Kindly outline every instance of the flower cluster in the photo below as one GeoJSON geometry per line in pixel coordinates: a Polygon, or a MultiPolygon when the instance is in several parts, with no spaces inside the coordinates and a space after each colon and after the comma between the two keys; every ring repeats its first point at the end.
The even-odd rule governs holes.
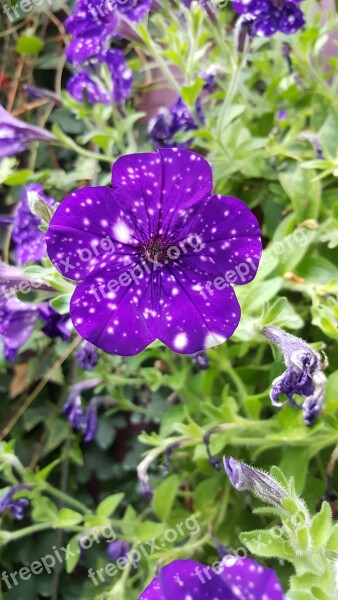
{"type": "Polygon", "coordinates": [[[246,24],[249,28],[251,35],[269,37],[277,32],[281,32],[285,34],[293,34],[305,25],[305,19],[302,11],[297,4],[300,0],[233,0],[232,4],[235,11],[243,16],[243,24],[246,24]]]}
{"type": "MultiPolygon", "coordinates": [[[[165,148],[174,147],[185,148],[190,145],[190,141],[182,143],[176,142],[174,138],[175,134],[181,131],[189,131],[197,129],[198,125],[182,98],[178,98],[172,105],[169,110],[162,108],[151,120],[148,128],[151,141],[155,149],[160,148],[165,148]]],[[[204,124],[204,117],[202,111],[200,99],[196,103],[196,113],[200,122],[204,124]]]]}

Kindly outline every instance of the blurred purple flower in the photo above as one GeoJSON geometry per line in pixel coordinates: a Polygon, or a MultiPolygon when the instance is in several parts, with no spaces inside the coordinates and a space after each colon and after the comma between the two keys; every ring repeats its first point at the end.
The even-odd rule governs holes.
{"type": "Polygon", "coordinates": [[[283,590],[276,574],[273,570],[263,567],[249,558],[240,558],[228,555],[223,558],[218,568],[214,569],[192,560],[176,560],[160,568],[158,575],[140,595],[139,600],[190,600],[210,600],[214,599],[225,600],[236,600],[240,599],[260,600],[264,599],[275,600],[284,600],[283,590]]]}
{"type": "Polygon", "coordinates": [[[58,105],[62,104],[61,103],[61,99],[59,95],[52,91],[47,89],[40,88],[26,84],[23,84],[22,88],[25,93],[32,98],[36,98],[47,99],[53,102],[58,105]]]}
{"type": "Polygon", "coordinates": [[[119,558],[122,557],[126,557],[131,548],[131,545],[127,542],[123,540],[118,539],[108,544],[106,552],[109,557],[113,560],[115,561],[119,558]]]}
{"type": "Polygon", "coordinates": [[[201,369],[206,371],[209,367],[209,359],[206,353],[204,352],[200,352],[193,356],[192,359],[192,363],[197,366],[201,369]]]}
{"type": "Polygon", "coordinates": [[[33,126],[15,118],[0,105],[0,159],[17,154],[25,150],[29,143],[36,140],[47,141],[57,141],[57,138],[51,133],[39,127],[33,126]]]}
{"type": "Polygon", "coordinates": [[[69,422],[72,423],[76,431],[81,431],[83,435],[83,441],[86,442],[92,441],[97,431],[97,417],[96,413],[98,402],[98,398],[93,398],[88,407],[87,411],[84,411],[81,399],[81,394],[86,390],[95,388],[102,383],[102,379],[96,378],[95,379],[85,380],[72,386],[70,395],[64,405],[63,412],[66,416],[69,422]]]}
{"type": "MultiPolygon", "coordinates": [[[[169,148],[171,147],[186,148],[191,144],[191,140],[181,143],[175,141],[174,137],[177,132],[194,130],[198,129],[198,125],[192,116],[188,108],[182,98],[178,98],[172,105],[169,110],[163,108],[150,120],[148,129],[149,135],[155,149],[160,148],[169,148]]],[[[196,113],[200,121],[204,124],[204,116],[202,110],[200,99],[196,100],[196,113]]]]}
{"type": "Polygon", "coordinates": [[[90,103],[96,103],[111,104],[112,100],[116,103],[120,103],[128,98],[132,86],[133,76],[131,69],[127,65],[122,51],[117,49],[100,52],[95,60],[87,60],[82,66],[83,68],[70,78],[67,83],[67,89],[70,95],[80,103],[86,100],[90,103]],[[103,65],[107,67],[110,74],[109,90],[101,75],[103,65]]]}
{"type": "Polygon", "coordinates": [[[94,398],[91,402],[87,410],[86,415],[83,420],[81,429],[83,434],[83,441],[87,443],[93,440],[97,432],[98,427],[97,412],[97,405],[94,398]]]}
{"type": "Polygon", "coordinates": [[[232,4],[235,11],[244,16],[244,22],[248,24],[251,35],[255,35],[265,37],[269,37],[273,35],[278,31],[286,34],[293,34],[305,25],[305,19],[302,11],[296,3],[302,0],[233,0],[232,4]]]}
{"type": "Polygon", "coordinates": [[[49,303],[44,303],[39,305],[39,316],[46,324],[42,327],[41,331],[45,334],[52,339],[59,337],[64,341],[68,341],[70,338],[72,330],[72,325],[69,314],[62,315],[56,311],[49,303]]]}
{"type": "Polygon", "coordinates": [[[28,484],[20,484],[12,487],[0,498],[0,515],[7,510],[11,510],[15,520],[22,520],[24,516],[23,512],[29,503],[28,499],[24,498],[14,499],[13,497],[19,492],[26,489],[30,489],[32,486],[28,484]]]}
{"type": "Polygon", "coordinates": [[[14,362],[21,347],[28,341],[32,334],[34,329],[38,314],[38,308],[36,305],[19,301],[16,297],[10,297],[0,296],[0,338],[3,344],[5,358],[14,362]]]}
{"type": "Polygon", "coordinates": [[[119,22],[124,19],[136,22],[140,21],[150,9],[151,5],[151,0],[124,0],[122,3],[117,0],[78,0],[73,14],[66,20],[65,25],[68,32],[73,38],[66,50],[66,57],[73,65],[79,65],[89,58],[98,55],[101,50],[105,50],[109,44],[109,39],[119,33],[119,22]]]}
{"type": "Polygon", "coordinates": [[[320,413],[323,404],[326,378],[322,370],[321,358],[319,353],[315,351],[307,344],[303,340],[285,332],[281,329],[277,327],[263,327],[262,332],[267,339],[281,348],[286,366],[284,373],[273,381],[270,396],[273,405],[279,407],[284,405],[279,399],[284,394],[288,399],[288,403],[295,408],[303,408],[303,417],[307,426],[311,426],[320,413]],[[299,405],[294,398],[295,394],[305,398],[303,405],[299,405]]]}
{"type": "Polygon", "coordinates": [[[12,234],[12,238],[15,243],[15,257],[16,263],[20,265],[29,262],[36,262],[41,260],[47,253],[45,241],[45,233],[38,228],[42,221],[31,212],[28,200],[28,194],[33,192],[37,194],[48,204],[53,208],[57,205],[56,201],[52,198],[46,196],[42,186],[38,184],[29,184],[24,187],[22,191],[19,205],[15,214],[12,234]]]}
{"type": "Polygon", "coordinates": [[[96,347],[89,342],[85,341],[81,343],[81,344],[78,350],[75,355],[78,365],[85,370],[90,371],[97,365],[98,361],[98,355],[96,347]]]}

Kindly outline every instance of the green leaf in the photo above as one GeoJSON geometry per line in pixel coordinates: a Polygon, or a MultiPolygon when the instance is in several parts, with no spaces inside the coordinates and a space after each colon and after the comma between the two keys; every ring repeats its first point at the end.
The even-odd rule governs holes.
{"type": "Polygon", "coordinates": [[[182,86],[181,93],[181,95],[184,101],[190,108],[193,107],[202,89],[204,84],[204,80],[200,77],[193,85],[187,86],[182,86]]]}
{"type": "Polygon", "coordinates": [[[96,511],[98,516],[109,517],[115,511],[118,506],[122,501],[125,495],[124,493],[118,493],[109,496],[102,501],[98,506],[96,511]]]}
{"type": "Polygon", "coordinates": [[[176,496],[180,481],[179,475],[171,475],[161,482],[155,491],[152,503],[154,510],[156,514],[161,520],[166,521],[170,514],[176,496]]]}
{"type": "Polygon", "coordinates": [[[73,293],[68,293],[64,294],[61,294],[51,300],[50,303],[55,310],[60,314],[63,315],[69,313],[70,305],[70,301],[72,294],[73,293]]]}
{"type": "Polygon", "coordinates": [[[44,46],[44,42],[36,36],[21,35],[18,40],[16,44],[16,51],[20,54],[27,54],[34,55],[39,53],[44,46]]]}
{"type": "Polygon", "coordinates": [[[310,532],[313,542],[313,546],[316,548],[320,548],[323,546],[325,546],[329,539],[332,529],[332,516],[331,509],[329,503],[325,501],[322,505],[320,512],[315,515],[312,521],[310,532]]]}
{"type": "Polygon", "coordinates": [[[331,534],[326,546],[326,549],[337,553],[338,551],[338,523],[337,523],[333,526],[331,534]]]}
{"type": "Polygon", "coordinates": [[[252,553],[262,557],[276,557],[290,560],[292,556],[292,549],[286,540],[275,535],[278,528],[273,528],[269,530],[258,530],[249,532],[245,532],[240,535],[240,539],[248,548],[252,553]]]}
{"type": "Polygon", "coordinates": [[[318,217],[321,198],[321,186],[319,181],[315,179],[316,173],[310,170],[305,170],[298,164],[279,175],[280,182],[284,190],[291,200],[298,224],[306,219],[315,219],[318,217]]]}
{"type": "Polygon", "coordinates": [[[163,534],[167,526],[163,523],[157,523],[150,521],[145,521],[139,525],[136,529],[135,533],[137,538],[140,542],[145,541],[152,540],[150,539],[156,538],[163,534]]]}
{"type": "Polygon", "coordinates": [[[296,529],[296,534],[299,545],[302,551],[305,552],[310,548],[311,541],[310,534],[307,528],[308,527],[304,527],[297,530],[296,529]]]}
{"type": "Polygon", "coordinates": [[[59,512],[56,519],[55,526],[62,528],[70,527],[79,524],[83,519],[83,515],[71,509],[67,508],[62,508],[59,512]]]}
{"type": "Polygon", "coordinates": [[[38,522],[42,522],[57,521],[58,509],[54,502],[50,498],[43,496],[39,495],[33,502],[32,519],[38,522]]]}
{"type": "Polygon", "coordinates": [[[67,545],[66,560],[66,573],[72,573],[72,572],[78,563],[80,558],[81,554],[78,538],[78,536],[74,536],[67,545]]]}
{"type": "Polygon", "coordinates": [[[3,183],[8,186],[23,185],[28,181],[32,174],[32,171],[28,169],[22,169],[15,172],[17,173],[12,174],[5,179],[4,179],[3,183]]]}

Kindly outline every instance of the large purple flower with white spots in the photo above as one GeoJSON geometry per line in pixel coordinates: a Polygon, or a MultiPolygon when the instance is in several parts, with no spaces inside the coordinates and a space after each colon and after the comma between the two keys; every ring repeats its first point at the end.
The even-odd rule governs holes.
{"type": "Polygon", "coordinates": [[[29,143],[35,140],[47,141],[57,141],[55,136],[49,132],[39,127],[28,124],[14,117],[0,105],[0,159],[17,154],[25,150],[29,143]]]}
{"type": "Polygon", "coordinates": [[[265,37],[269,37],[279,31],[286,34],[292,34],[299,30],[305,23],[305,19],[302,11],[297,4],[300,0],[233,0],[232,4],[235,11],[242,15],[245,22],[248,22],[251,34],[265,37]]]}
{"type": "Polygon", "coordinates": [[[40,219],[31,212],[28,200],[28,194],[34,192],[52,207],[56,205],[56,201],[52,198],[46,196],[41,185],[37,184],[28,184],[22,190],[20,202],[15,215],[12,234],[12,238],[15,243],[15,260],[17,264],[24,264],[28,262],[34,262],[39,261],[46,255],[45,234],[38,227],[41,223],[40,219]]]}
{"type": "Polygon", "coordinates": [[[217,568],[203,565],[192,560],[176,560],[161,568],[158,575],[142,593],[138,600],[239,600],[284,600],[283,590],[277,576],[273,570],[263,567],[249,558],[236,558],[227,554],[217,568]]]}
{"type": "Polygon", "coordinates": [[[99,53],[96,59],[84,63],[83,68],[75,73],[67,82],[67,90],[73,98],[80,102],[86,100],[90,103],[96,103],[111,104],[112,102],[119,103],[128,98],[132,86],[133,78],[132,71],[127,65],[122,51],[118,49],[113,49],[99,53]],[[104,80],[104,76],[102,76],[102,67],[106,66],[110,74],[109,89],[104,80]]]}
{"type": "Polygon", "coordinates": [[[157,338],[178,353],[191,354],[221,343],[232,335],[240,320],[240,308],[231,284],[234,275],[239,284],[246,284],[254,278],[261,255],[260,227],[249,208],[240,199],[212,194],[212,173],[208,162],[199,154],[179,149],[161,149],[156,153],[135,154],[119,157],[112,169],[112,187],[89,187],[80,189],[68,196],[57,209],[50,223],[46,236],[48,254],[57,269],[65,276],[79,283],[72,297],[70,313],[75,327],[82,337],[109,353],[124,355],[137,354],[157,338]]]}
{"type": "Polygon", "coordinates": [[[73,14],[67,19],[65,23],[67,30],[73,37],[73,38],[66,50],[67,59],[74,64],[80,64],[90,57],[98,55],[101,50],[105,49],[106,45],[111,37],[118,34],[120,20],[125,19],[136,22],[140,21],[150,9],[151,4],[151,0],[78,0],[73,14]]]}

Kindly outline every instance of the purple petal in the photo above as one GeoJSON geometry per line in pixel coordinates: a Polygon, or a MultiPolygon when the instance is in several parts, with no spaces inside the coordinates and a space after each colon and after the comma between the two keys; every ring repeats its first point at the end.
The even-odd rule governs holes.
{"type": "Polygon", "coordinates": [[[108,92],[104,88],[99,86],[97,82],[92,80],[84,70],[81,70],[70,78],[67,83],[67,90],[72,97],[79,102],[87,101],[94,104],[97,103],[110,104],[110,98],[108,92]]]}
{"type": "Polygon", "coordinates": [[[113,90],[113,96],[116,103],[122,102],[128,98],[132,86],[133,76],[131,69],[127,66],[123,52],[117,49],[109,50],[101,54],[100,59],[107,64],[107,65],[112,77],[113,90]]]}
{"type": "Polygon", "coordinates": [[[113,166],[112,173],[112,184],[121,191],[126,209],[131,210],[139,221],[148,224],[148,233],[153,235],[168,230],[174,230],[177,221],[187,221],[189,217],[189,210],[199,201],[207,198],[212,190],[212,173],[208,162],[202,157],[192,152],[175,148],[158,150],[158,154],[152,153],[128,155],[119,158],[113,166]]]}
{"type": "Polygon", "coordinates": [[[0,306],[0,334],[4,347],[4,356],[9,360],[15,360],[19,350],[29,339],[33,332],[38,314],[37,306],[29,303],[21,302],[16,298],[12,297],[11,298],[2,300],[0,306]]]}
{"type": "Polygon", "coordinates": [[[276,33],[278,29],[279,23],[279,10],[271,10],[257,17],[253,23],[252,28],[253,34],[262,37],[269,37],[276,33]]]}
{"type": "Polygon", "coordinates": [[[254,561],[248,558],[236,558],[232,556],[226,556],[223,560],[224,567],[220,575],[222,579],[229,587],[236,598],[241,598],[241,600],[260,600],[265,597],[271,600],[284,600],[284,594],[280,583],[274,571],[263,567],[254,561]]]}
{"type": "Polygon", "coordinates": [[[236,296],[230,285],[226,286],[222,291],[212,290],[212,298],[200,284],[193,281],[189,270],[177,269],[172,272],[171,277],[162,276],[162,286],[163,303],[160,308],[161,312],[161,320],[155,336],[176,352],[184,354],[193,354],[202,350],[221,344],[232,335],[238,325],[241,312],[236,296]]]}
{"type": "Polygon", "coordinates": [[[256,274],[262,251],[262,245],[260,237],[260,228],[256,218],[244,202],[234,197],[226,197],[218,195],[212,195],[200,208],[197,212],[195,222],[191,227],[194,234],[198,235],[204,246],[202,250],[195,254],[191,251],[186,259],[191,267],[200,273],[200,280],[204,280],[212,275],[214,279],[228,275],[229,279],[225,283],[234,283],[238,285],[243,285],[253,280],[256,274]]]}
{"type": "Polygon", "coordinates": [[[48,255],[61,274],[70,279],[78,281],[84,278],[98,266],[104,267],[110,256],[113,261],[131,251],[125,243],[134,243],[132,226],[121,208],[120,199],[118,193],[104,186],[83,188],[71,194],[60,204],[52,218],[46,235],[46,239],[48,255]]]}
{"type": "Polygon", "coordinates": [[[156,578],[152,580],[152,581],[142,593],[139,598],[139,600],[167,600],[167,596],[164,593],[160,588],[159,578],[156,578]]]}
{"type": "Polygon", "coordinates": [[[117,3],[118,11],[127,18],[131,21],[140,22],[148,11],[149,12],[151,6],[152,0],[123,0],[123,2],[117,3]]]}
{"type": "Polygon", "coordinates": [[[88,59],[94,56],[98,55],[102,48],[103,41],[101,37],[97,35],[92,35],[94,36],[86,37],[74,38],[67,47],[65,53],[67,60],[75,66],[79,66],[88,59]]]}
{"type": "Polygon", "coordinates": [[[300,8],[296,5],[291,2],[287,2],[281,12],[279,19],[278,30],[286,34],[292,34],[299,30],[305,23],[305,19],[303,14],[300,8]]]}
{"type": "Polygon", "coordinates": [[[224,600],[234,600],[233,595],[219,576],[210,569],[206,569],[210,577],[204,576],[202,570],[207,567],[192,560],[176,560],[160,569],[159,576],[160,589],[165,591],[165,600],[185,600],[188,598],[206,600],[213,600],[217,598],[224,600]]]}
{"type": "MultiPolygon", "coordinates": [[[[139,279],[137,285],[132,279],[130,275],[121,280],[125,285],[119,284],[118,277],[127,273],[128,265],[126,267],[102,269],[88,276],[84,282],[78,285],[72,297],[70,311],[74,326],[80,335],[88,341],[109,353],[127,356],[139,353],[155,339],[149,328],[148,323],[152,318],[153,305],[152,300],[152,288],[151,275],[145,272],[143,277],[139,279]]],[[[132,261],[128,267],[133,268],[132,261]]]]}
{"type": "Polygon", "coordinates": [[[264,11],[271,9],[271,0],[233,0],[232,5],[234,9],[237,13],[242,14],[258,15],[264,11]]]}

